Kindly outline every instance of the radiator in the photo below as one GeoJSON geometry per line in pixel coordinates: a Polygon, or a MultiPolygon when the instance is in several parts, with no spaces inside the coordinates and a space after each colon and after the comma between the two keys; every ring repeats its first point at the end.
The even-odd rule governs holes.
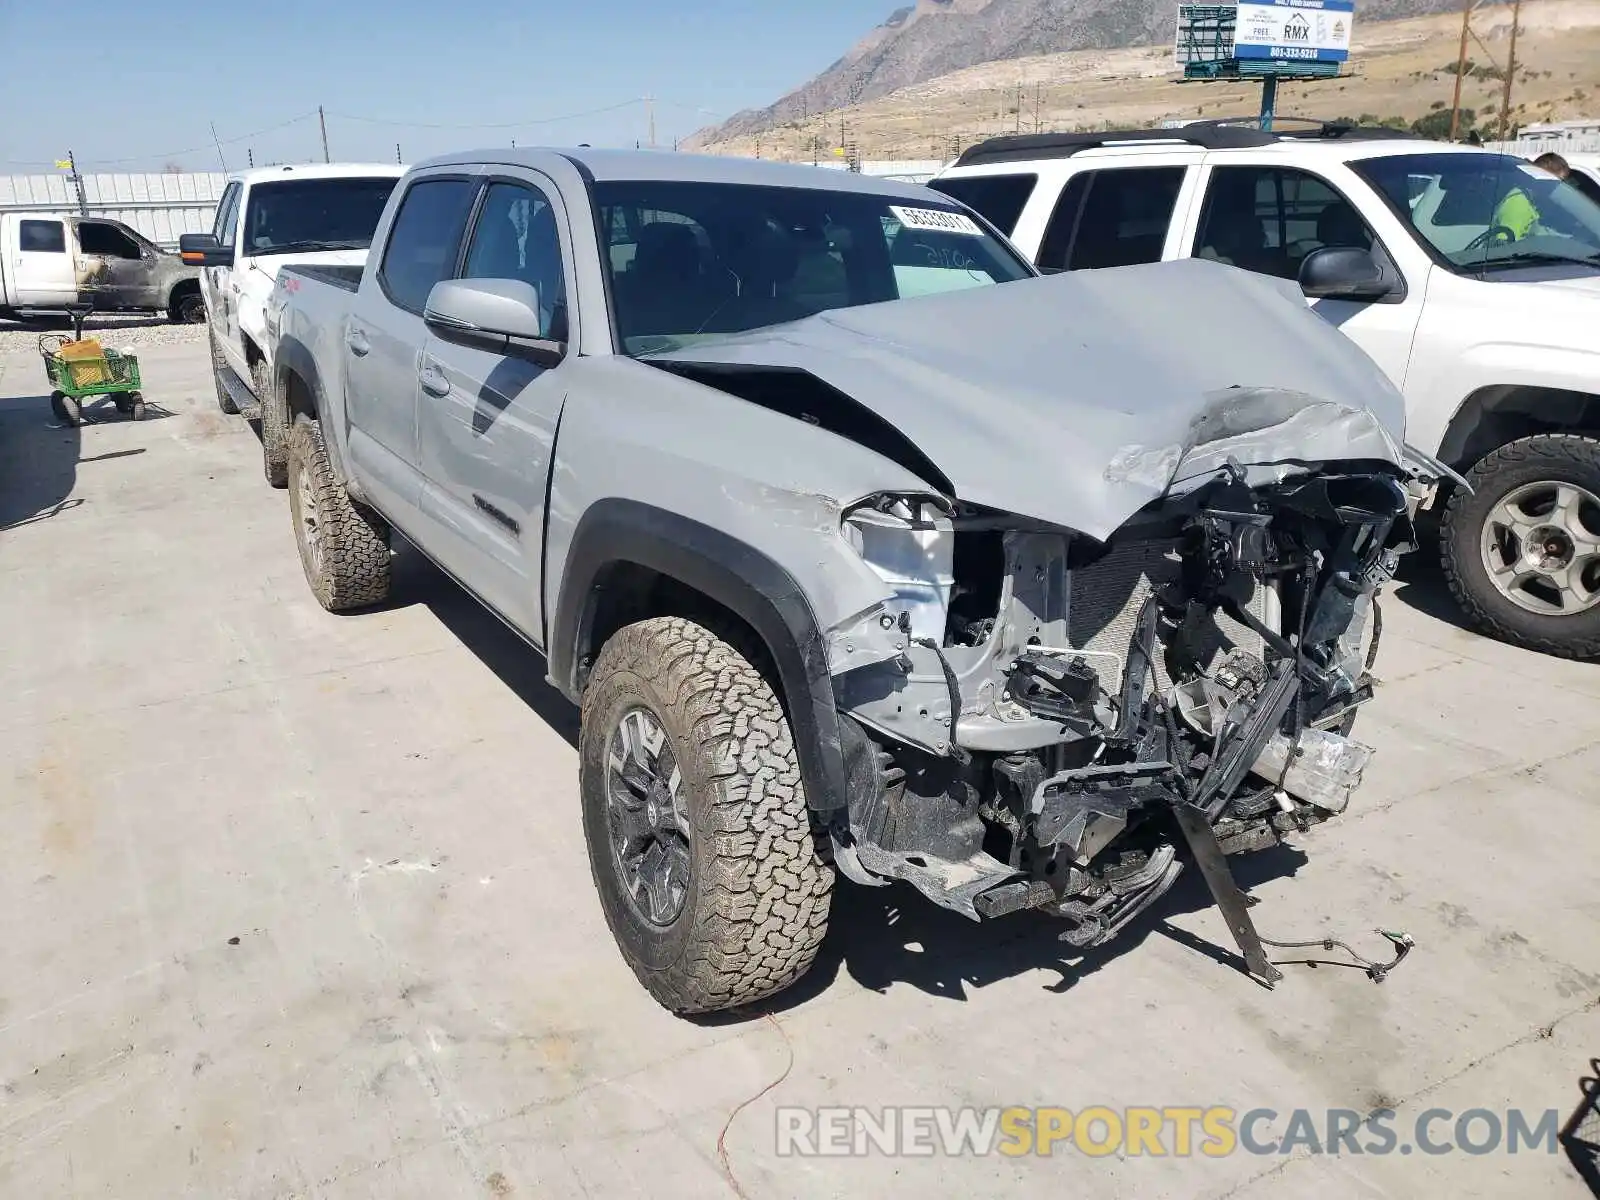
{"type": "MultiPolygon", "coordinates": [[[[1096,564],[1069,573],[1068,602],[1068,644],[1075,649],[1097,652],[1088,662],[1100,675],[1103,684],[1114,696],[1120,693],[1125,659],[1136,628],[1138,615],[1146,598],[1177,579],[1182,566],[1170,541],[1133,543],[1117,548],[1096,564]]],[[[1202,660],[1208,664],[1231,648],[1240,648],[1265,659],[1265,646],[1260,636],[1225,614],[1216,613],[1204,632],[1202,660]]],[[[1277,627],[1276,598],[1269,588],[1257,586],[1249,599],[1248,610],[1269,628],[1277,627]]],[[[1164,695],[1172,685],[1165,656],[1158,644],[1155,669],[1164,695]]]]}

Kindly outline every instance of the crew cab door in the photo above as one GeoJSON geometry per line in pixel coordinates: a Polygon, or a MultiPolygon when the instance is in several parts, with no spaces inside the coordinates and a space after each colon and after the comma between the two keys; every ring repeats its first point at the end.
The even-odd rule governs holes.
{"type": "Polygon", "coordinates": [[[78,294],[75,266],[65,221],[58,217],[20,217],[10,226],[5,249],[10,259],[7,272],[11,282],[13,305],[26,308],[59,308],[75,302],[78,294]]]}
{"type": "MultiPolygon", "coordinates": [[[[435,557],[534,643],[543,646],[541,550],[550,466],[557,424],[566,390],[564,368],[549,356],[507,345],[496,346],[435,327],[425,345],[420,366],[419,441],[424,477],[424,526],[439,537],[435,557]]],[[[554,183],[533,171],[515,171],[488,178],[469,231],[458,277],[464,279],[508,279],[530,284],[538,296],[541,336],[551,342],[573,344],[576,318],[567,302],[566,281],[573,276],[567,218],[554,183]]]]}
{"type": "MultiPolygon", "coordinates": [[[[430,291],[436,282],[455,275],[462,237],[478,187],[473,174],[459,169],[416,175],[401,198],[381,246],[371,252],[383,256],[365,271],[344,330],[346,408],[350,427],[350,452],[378,507],[400,523],[416,512],[423,489],[417,423],[422,353],[430,334],[421,317],[430,291]]],[[[422,548],[437,557],[435,547],[424,540],[422,548]]]]}
{"type": "Polygon", "coordinates": [[[160,307],[152,299],[152,285],[156,264],[124,227],[115,222],[80,218],[75,224],[82,267],[83,290],[92,292],[97,309],[130,309],[160,307]]]}
{"type": "Polygon", "coordinates": [[[1213,161],[1205,170],[1201,195],[1185,240],[1188,254],[1297,282],[1302,263],[1313,251],[1325,247],[1354,247],[1370,250],[1395,289],[1381,300],[1359,301],[1328,298],[1309,300],[1312,309],[1351,338],[1383,369],[1397,388],[1404,388],[1425,295],[1428,265],[1417,261],[1413,241],[1397,230],[1373,228],[1381,215],[1372,211],[1373,221],[1350,199],[1351,182],[1276,162],[1252,163],[1231,152],[1223,161],[1213,161]]]}

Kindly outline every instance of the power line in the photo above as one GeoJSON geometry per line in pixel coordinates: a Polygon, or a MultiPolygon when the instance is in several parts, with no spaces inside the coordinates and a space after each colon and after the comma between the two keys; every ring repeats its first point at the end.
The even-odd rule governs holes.
{"type": "MultiPolygon", "coordinates": [[[[175,158],[190,154],[215,151],[220,145],[230,145],[281,129],[318,115],[315,109],[262,129],[180,150],[171,150],[110,159],[97,159],[80,162],[79,166],[89,165],[108,166],[157,159],[175,158]]],[[[55,166],[55,161],[23,160],[6,160],[12,165],[55,166]]]]}
{"type": "Polygon", "coordinates": [[[606,114],[647,102],[645,97],[637,97],[615,104],[595,109],[549,117],[531,118],[516,121],[487,123],[440,123],[399,120],[328,111],[327,116],[335,118],[366,123],[408,128],[449,130],[508,129],[556,123],[606,114]]]}

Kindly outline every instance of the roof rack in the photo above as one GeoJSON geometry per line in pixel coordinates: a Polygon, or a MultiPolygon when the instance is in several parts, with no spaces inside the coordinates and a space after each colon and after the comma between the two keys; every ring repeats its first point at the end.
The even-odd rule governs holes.
{"type": "Polygon", "coordinates": [[[1186,126],[1164,129],[1132,129],[1097,132],[1029,134],[997,136],[970,147],[958,158],[956,166],[966,166],[982,163],[1068,157],[1084,151],[1119,144],[1168,143],[1214,149],[1248,148],[1272,144],[1279,139],[1270,133],[1224,125],[1200,127],[1186,126]]]}
{"type": "Polygon", "coordinates": [[[1256,148],[1291,139],[1343,139],[1418,138],[1410,131],[1297,118],[1276,118],[1272,131],[1263,131],[1256,117],[1243,117],[1198,121],[1171,128],[1126,129],[1113,131],[1009,135],[993,137],[966,149],[954,164],[958,166],[1070,157],[1084,151],[1122,144],[1186,145],[1211,150],[1256,148]],[[1297,123],[1311,128],[1296,128],[1297,123]]]}

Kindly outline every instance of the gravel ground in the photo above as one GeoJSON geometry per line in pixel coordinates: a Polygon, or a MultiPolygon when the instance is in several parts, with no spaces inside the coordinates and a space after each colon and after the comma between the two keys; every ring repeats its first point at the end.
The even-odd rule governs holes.
{"type": "MultiPolygon", "coordinates": [[[[206,335],[205,324],[174,325],[164,317],[121,315],[85,320],[84,334],[96,336],[111,349],[121,350],[125,347],[136,350],[155,346],[205,343],[206,335]]],[[[0,356],[18,352],[33,353],[41,333],[70,332],[72,323],[65,318],[26,323],[0,321],[0,356]]]]}

